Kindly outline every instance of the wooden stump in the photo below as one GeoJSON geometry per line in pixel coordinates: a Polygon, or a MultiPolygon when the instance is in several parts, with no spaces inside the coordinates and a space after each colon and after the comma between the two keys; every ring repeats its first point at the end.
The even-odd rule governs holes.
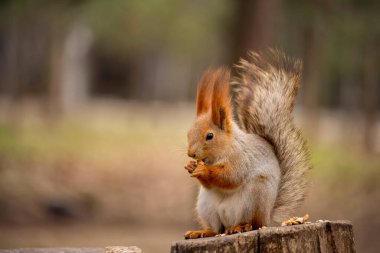
{"type": "Polygon", "coordinates": [[[173,243],[171,249],[171,253],[204,252],[253,252],[257,253],[272,252],[285,252],[289,253],[296,252],[307,252],[311,253],[318,252],[338,253],[355,252],[354,245],[352,225],[347,221],[333,221],[335,222],[325,221],[327,222],[314,223],[299,225],[280,227],[272,227],[244,233],[226,236],[178,241],[173,243]]]}
{"type": "Polygon", "coordinates": [[[110,247],[106,247],[104,253],[143,253],[141,249],[136,246],[131,246],[127,247],[121,246],[108,246],[110,247]]]}

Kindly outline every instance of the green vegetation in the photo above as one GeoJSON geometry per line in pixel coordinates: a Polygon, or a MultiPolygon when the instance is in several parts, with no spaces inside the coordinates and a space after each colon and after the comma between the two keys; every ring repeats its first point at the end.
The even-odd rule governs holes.
{"type": "Polygon", "coordinates": [[[328,145],[321,143],[312,149],[312,162],[314,166],[312,174],[317,177],[325,180],[332,181],[340,180],[345,181],[354,181],[359,182],[365,179],[371,178],[380,182],[380,158],[376,155],[370,155],[350,149],[341,145],[328,145]]]}

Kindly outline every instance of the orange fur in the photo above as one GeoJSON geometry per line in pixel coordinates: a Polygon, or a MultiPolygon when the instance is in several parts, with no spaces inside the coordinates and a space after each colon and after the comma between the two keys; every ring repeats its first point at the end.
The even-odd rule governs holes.
{"type": "Polygon", "coordinates": [[[263,224],[263,222],[265,214],[263,214],[259,209],[257,210],[253,213],[251,222],[252,228],[253,229],[257,229],[265,225],[267,225],[268,224],[263,224]]]}
{"type": "Polygon", "coordinates": [[[224,130],[228,133],[230,133],[231,127],[230,117],[231,115],[231,102],[229,86],[230,78],[230,70],[227,68],[220,68],[215,72],[216,80],[213,88],[212,105],[212,119],[213,123],[219,127],[220,129],[224,130]]]}
{"type": "Polygon", "coordinates": [[[253,230],[252,229],[252,224],[248,223],[244,224],[243,224],[226,228],[225,233],[228,234],[232,234],[245,232],[253,230]]]}
{"type": "MultiPolygon", "coordinates": [[[[220,132],[215,134],[219,136],[219,141],[222,141],[220,137],[226,132],[230,137],[231,129],[231,102],[229,89],[230,75],[230,68],[222,67],[215,70],[207,70],[199,83],[197,93],[197,116],[209,111],[211,106],[211,117],[206,119],[203,123],[199,124],[205,127],[201,129],[202,140],[210,130],[209,124],[213,124],[218,127],[220,132]]],[[[192,172],[192,176],[197,178],[204,187],[209,188],[216,187],[224,189],[232,189],[239,186],[231,181],[230,174],[233,175],[232,167],[225,164],[217,166],[212,166],[200,165],[192,172]]],[[[206,156],[214,151],[204,150],[203,154],[206,156]]],[[[231,139],[228,139],[228,143],[230,143],[231,139]]],[[[223,142],[227,146],[227,142],[223,142]]]]}
{"type": "Polygon", "coordinates": [[[197,105],[196,103],[197,116],[198,116],[208,111],[210,107],[212,96],[212,91],[215,81],[216,78],[215,71],[208,69],[203,75],[201,79],[198,84],[197,95],[197,105]]]}
{"type": "Polygon", "coordinates": [[[210,166],[198,164],[197,168],[196,168],[192,174],[192,176],[198,179],[202,185],[206,188],[216,187],[224,189],[233,189],[238,187],[240,185],[230,180],[232,179],[231,175],[233,172],[233,167],[225,165],[217,166],[210,166]]]}
{"type": "Polygon", "coordinates": [[[205,229],[203,230],[191,231],[187,231],[185,235],[185,239],[194,239],[199,238],[212,237],[216,235],[217,233],[211,229],[205,229]]]}

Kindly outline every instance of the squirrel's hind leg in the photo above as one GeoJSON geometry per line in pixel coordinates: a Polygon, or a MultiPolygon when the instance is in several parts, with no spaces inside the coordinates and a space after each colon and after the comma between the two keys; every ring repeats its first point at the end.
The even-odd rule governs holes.
{"type": "Polygon", "coordinates": [[[252,224],[248,223],[246,224],[239,225],[237,226],[233,226],[226,229],[225,232],[227,234],[232,234],[246,232],[251,231],[253,227],[252,228],[252,224]]]}

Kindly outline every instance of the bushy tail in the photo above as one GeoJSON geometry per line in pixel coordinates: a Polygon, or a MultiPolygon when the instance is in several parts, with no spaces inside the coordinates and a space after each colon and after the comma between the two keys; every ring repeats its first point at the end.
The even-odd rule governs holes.
{"type": "Polygon", "coordinates": [[[306,172],[311,168],[308,161],[309,155],[306,143],[295,126],[292,113],[300,82],[302,65],[300,61],[291,59],[287,57],[281,52],[274,50],[270,50],[264,54],[250,53],[248,60],[241,60],[237,68],[239,74],[232,84],[232,92],[234,104],[234,114],[237,121],[241,128],[247,132],[258,134],[270,142],[273,146],[280,163],[282,174],[278,196],[276,200],[272,217],[275,222],[280,222],[288,218],[305,198],[307,182],[306,172]]]}

